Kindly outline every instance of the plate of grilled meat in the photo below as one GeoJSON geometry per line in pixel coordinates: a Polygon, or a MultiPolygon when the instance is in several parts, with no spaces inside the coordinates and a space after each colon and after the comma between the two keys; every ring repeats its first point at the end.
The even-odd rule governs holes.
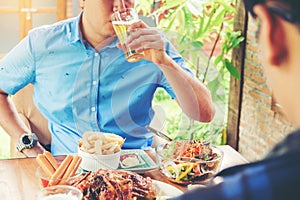
{"type": "Polygon", "coordinates": [[[176,196],[182,194],[180,190],[168,184],[159,181],[153,180],[149,177],[144,177],[141,175],[131,171],[119,170],[100,169],[100,170],[93,172],[87,172],[86,174],[82,175],[72,182],[72,186],[78,188],[83,194],[83,200],[96,199],[118,200],[119,199],[127,200],[137,199],[135,200],[148,199],[158,199],[162,196],[169,196],[167,197],[176,196]]]}

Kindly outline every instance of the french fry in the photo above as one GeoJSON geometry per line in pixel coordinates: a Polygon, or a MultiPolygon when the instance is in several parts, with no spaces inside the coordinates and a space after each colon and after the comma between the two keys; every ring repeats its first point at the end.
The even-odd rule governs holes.
{"type": "Polygon", "coordinates": [[[95,148],[90,148],[92,149],[87,149],[86,151],[91,154],[95,154],[96,152],[95,148]]]}
{"type": "Polygon", "coordinates": [[[90,143],[84,138],[82,140],[82,145],[87,148],[91,148],[92,147],[90,143]]]}
{"type": "Polygon", "coordinates": [[[102,154],[102,148],[103,144],[102,146],[103,141],[101,140],[97,140],[95,143],[95,149],[97,154],[102,154]]]}
{"type": "Polygon", "coordinates": [[[122,146],[124,142],[124,139],[118,135],[110,133],[94,132],[85,132],[82,137],[79,141],[79,148],[83,151],[87,152],[91,154],[112,154],[117,152],[120,151],[122,146]]]}

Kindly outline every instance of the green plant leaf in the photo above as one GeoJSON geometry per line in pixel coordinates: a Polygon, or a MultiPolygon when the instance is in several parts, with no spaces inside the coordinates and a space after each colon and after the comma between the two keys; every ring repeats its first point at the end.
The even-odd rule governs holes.
{"type": "Polygon", "coordinates": [[[187,24],[185,22],[185,14],[183,10],[181,10],[183,9],[179,10],[177,14],[178,18],[178,20],[179,24],[183,25],[187,24]]]}
{"type": "Polygon", "coordinates": [[[193,41],[192,44],[192,46],[199,50],[200,49],[203,47],[203,43],[199,41],[193,41]]]}
{"type": "Polygon", "coordinates": [[[214,65],[218,65],[222,60],[223,55],[222,54],[218,56],[217,56],[214,61],[214,65]]]}
{"type": "Polygon", "coordinates": [[[227,58],[224,60],[224,64],[225,66],[228,70],[232,76],[238,79],[240,79],[240,75],[238,71],[228,59],[227,58]]]}
{"type": "Polygon", "coordinates": [[[244,37],[241,36],[237,38],[233,41],[233,46],[232,44],[233,48],[235,47],[238,47],[241,42],[244,41],[244,37]]]}

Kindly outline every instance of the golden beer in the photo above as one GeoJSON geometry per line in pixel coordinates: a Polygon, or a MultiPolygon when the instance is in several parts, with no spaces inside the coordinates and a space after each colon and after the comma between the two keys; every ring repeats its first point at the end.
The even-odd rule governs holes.
{"type": "Polygon", "coordinates": [[[132,50],[128,47],[125,45],[125,41],[126,41],[129,35],[128,31],[127,31],[129,27],[135,21],[112,21],[113,26],[117,36],[118,36],[120,43],[124,46],[125,50],[124,51],[126,59],[129,62],[136,62],[140,60],[144,57],[144,53],[138,53],[134,50],[132,50]]]}

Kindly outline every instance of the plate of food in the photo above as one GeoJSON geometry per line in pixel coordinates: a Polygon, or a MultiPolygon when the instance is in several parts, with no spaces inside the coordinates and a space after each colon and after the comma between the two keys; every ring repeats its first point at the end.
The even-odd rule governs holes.
{"type": "Polygon", "coordinates": [[[169,199],[169,198],[178,196],[183,194],[183,191],[171,185],[160,181],[154,180],[152,180],[153,184],[155,185],[156,191],[156,200],[160,200],[169,199]]]}
{"type": "Polygon", "coordinates": [[[146,171],[154,169],[158,167],[156,163],[152,160],[144,150],[137,149],[135,150],[122,150],[121,153],[120,160],[120,164],[118,169],[122,169],[130,171],[133,171],[138,173],[142,173],[146,171]]]}
{"type": "Polygon", "coordinates": [[[220,169],[221,164],[223,159],[223,151],[217,147],[207,142],[199,140],[180,140],[176,141],[173,141],[163,145],[156,147],[156,156],[158,163],[159,167],[159,171],[170,181],[180,184],[186,185],[191,184],[204,184],[211,180],[214,176],[220,169]]]}
{"type": "Polygon", "coordinates": [[[117,170],[101,169],[94,172],[89,172],[79,177],[71,183],[72,186],[78,188],[83,194],[85,199],[147,199],[166,199],[177,196],[183,194],[183,192],[177,188],[173,186],[163,182],[154,180],[149,177],[144,177],[137,173],[125,170],[117,170]]]}

